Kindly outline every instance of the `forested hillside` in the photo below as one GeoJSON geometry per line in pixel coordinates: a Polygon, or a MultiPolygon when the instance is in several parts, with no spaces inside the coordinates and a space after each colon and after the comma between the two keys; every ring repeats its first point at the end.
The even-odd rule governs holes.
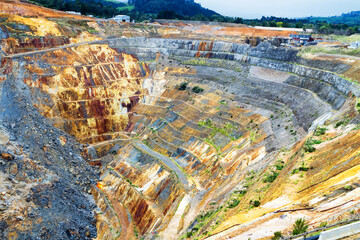
{"type": "Polygon", "coordinates": [[[339,24],[341,23],[346,24],[350,26],[360,25],[360,11],[353,11],[349,13],[345,13],[339,16],[323,17],[312,17],[306,18],[311,22],[315,22],[324,21],[330,24],[330,23],[335,24],[339,24]]]}
{"type": "Polygon", "coordinates": [[[122,14],[130,15],[133,19],[140,20],[144,20],[150,18],[156,18],[158,14],[166,11],[175,12],[170,16],[177,16],[178,18],[187,19],[194,16],[200,16],[196,20],[201,20],[201,17],[210,17],[214,15],[220,15],[211,10],[203,8],[200,4],[187,0],[133,0],[128,3],[119,2],[111,0],[89,0],[91,1],[83,0],[33,0],[28,2],[36,3],[43,6],[65,11],[73,11],[80,12],[84,15],[93,15],[99,17],[103,17],[107,18],[112,17],[115,15],[122,14]]]}

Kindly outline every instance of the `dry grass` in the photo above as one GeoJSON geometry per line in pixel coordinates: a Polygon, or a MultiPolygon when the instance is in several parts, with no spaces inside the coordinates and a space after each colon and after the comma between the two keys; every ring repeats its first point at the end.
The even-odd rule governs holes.
{"type": "Polygon", "coordinates": [[[360,34],[354,34],[350,36],[344,36],[334,35],[329,36],[337,41],[349,43],[351,42],[360,41],[360,34]]]}
{"type": "Polygon", "coordinates": [[[360,57],[360,48],[356,49],[349,49],[341,47],[332,47],[317,45],[315,46],[311,46],[302,48],[301,50],[301,54],[309,53],[313,54],[317,53],[336,54],[353,56],[360,57]]]}

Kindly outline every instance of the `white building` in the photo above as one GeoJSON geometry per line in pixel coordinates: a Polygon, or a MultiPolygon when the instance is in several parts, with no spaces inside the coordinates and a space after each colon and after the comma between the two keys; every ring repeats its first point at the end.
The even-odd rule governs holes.
{"type": "Polygon", "coordinates": [[[360,41],[356,41],[358,42],[352,42],[349,47],[349,48],[354,49],[360,48],[360,41]]]}
{"type": "Polygon", "coordinates": [[[81,13],[80,12],[70,11],[66,11],[66,13],[77,15],[81,15],[81,13]]]}
{"type": "Polygon", "coordinates": [[[130,16],[124,15],[117,15],[114,17],[110,19],[118,22],[130,22],[130,16]]]}

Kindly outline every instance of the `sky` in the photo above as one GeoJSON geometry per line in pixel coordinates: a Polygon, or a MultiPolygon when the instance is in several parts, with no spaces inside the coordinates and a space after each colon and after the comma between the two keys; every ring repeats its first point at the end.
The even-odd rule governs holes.
{"type": "Polygon", "coordinates": [[[319,16],[331,16],[338,15],[352,11],[360,11],[360,0],[194,0],[199,3],[204,7],[215,11],[223,15],[235,17],[250,18],[261,18],[261,16],[266,16],[289,17],[294,18],[298,17],[319,16]]]}

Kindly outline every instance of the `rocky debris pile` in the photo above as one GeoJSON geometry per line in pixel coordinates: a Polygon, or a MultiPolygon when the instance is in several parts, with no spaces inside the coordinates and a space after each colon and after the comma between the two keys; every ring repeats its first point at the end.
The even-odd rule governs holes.
{"type": "Polygon", "coordinates": [[[2,182],[0,193],[0,239],[7,239],[11,234],[20,239],[35,238],[39,237],[49,239],[90,239],[96,237],[96,223],[94,212],[96,205],[90,194],[92,185],[96,183],[98,174],[85,160],[82,156],[82,145],[76,142],[74,138],[56,128],[33,107],[31,96],[28,88],[23,82],[24,67],[14,64],[13,71],[1,84],[0,93],[0,105],[2,110],[0,114],[1,135],[5,136],[0,145],[0,175],[2,182]],[[14,70],[18,66],[18,71],[14,70]]]}

